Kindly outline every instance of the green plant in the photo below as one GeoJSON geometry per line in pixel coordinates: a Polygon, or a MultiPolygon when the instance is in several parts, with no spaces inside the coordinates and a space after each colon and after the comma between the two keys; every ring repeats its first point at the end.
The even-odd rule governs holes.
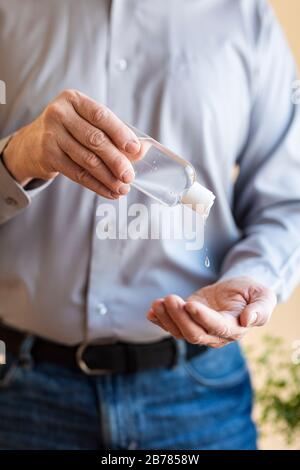
{"type": "Polygon", "coordinates": [[[292,352],[283,346],[283,341],[279,338],[266,336],[263,338],[262,351],[256,354],[251,347],[246,348],[246,353],[249,357],[252,365],[252,374],[256,395],[256,401],[258,413],[258,423],[261,429],[262,433],[267,429],[272,429],[272,432],[280,433],[288,444],[296,444],[300,449],[300,364],[293,363],[292,358],[292,352]]]}

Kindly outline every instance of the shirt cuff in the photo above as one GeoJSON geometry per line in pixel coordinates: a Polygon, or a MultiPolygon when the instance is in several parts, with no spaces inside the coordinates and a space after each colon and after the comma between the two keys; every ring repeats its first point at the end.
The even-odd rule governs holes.
{"type": "Polygon", "coordinates": [[[13,136],[10,136],[0,140],[0,223],[3,223],[12,218],[31,203],[31,199],[43,189],[49,185],[52,181],[34,180],[27,185],[28,189],[22,187],[11,175],[6,168],[2,160],[1,156],[10,139],[13,136]]]}

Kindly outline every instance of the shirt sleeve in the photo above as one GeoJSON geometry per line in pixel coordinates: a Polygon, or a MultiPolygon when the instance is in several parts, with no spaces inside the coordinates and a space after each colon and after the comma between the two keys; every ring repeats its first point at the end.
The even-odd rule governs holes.
{"type": "Polygon", "coordinates": [[[286,299],[300,279],[300,106],[293,104],[292,96],[293,84],[297,76],[294,61],[281,29],[271,8],[263,0],[258,2],[259,10],[257,18],[260,23],[258,30],[258,36],[254,53],[253,100],[251,122],[247,144],[238,162],[240,171],[235,186],[233,211],[237,223],[241,231],[241,240],[229,251],[222,264],[221,279],[247,275],[275,290],[280,301],[286,299]]]}
{"type": "Polygon", "coordinates": [[[2,160],[1,156],[11,137],[10,136],[0,140],[0,224],[2,224],[14,217],[21,211],[30,205],[32,198],[36,196],[41,191],[50,184],[52,180],[48,181],[34,180],[25,188],[17,183],[7,170],[2,160]]]}

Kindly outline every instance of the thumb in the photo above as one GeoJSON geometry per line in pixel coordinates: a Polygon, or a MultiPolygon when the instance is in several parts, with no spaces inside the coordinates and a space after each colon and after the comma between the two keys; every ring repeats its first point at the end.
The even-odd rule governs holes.
{"type": "Polygon", "coordinates": [[[248,304],[240,315],[239,320],[241,326],[245,327],[262,326],[268,322],[275,307],[276,303],[276,298],[273,294],[254,300],[248,304]]]}

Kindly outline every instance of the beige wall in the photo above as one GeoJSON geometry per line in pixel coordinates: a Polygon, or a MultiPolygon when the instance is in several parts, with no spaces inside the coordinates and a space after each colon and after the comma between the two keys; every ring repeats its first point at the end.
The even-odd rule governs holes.
{"type": "Polygon", "coordinates": [[[270,0],[270,2],[274,7],[283,26],[286,32],[287,36],[296,58],[300,69],[300,30],[299,26],[300,16],[300,0],[270,0]]]}
{"type": "MultiPolygon", "coordinates": [[[[260,347],[260,338],[266,334],[272,334],[283,337],[287,348],[291,348],[293,340],[300,339],[300,288],[298,288],[289,301],[277,308],[270,323],[264,328],[253,330],[247,337],[245,342],[260,347]]],[[[299,26],[300,16],[300,0],[269,0],[274,7],[284,29],[297,61],[299,70],[300,70],[300,30],[299,26]]],[[[263,448],[272,449],[285,448],[284,443],[280,437],[269,436],[263,439],[261,444],[263,448]]]]}

